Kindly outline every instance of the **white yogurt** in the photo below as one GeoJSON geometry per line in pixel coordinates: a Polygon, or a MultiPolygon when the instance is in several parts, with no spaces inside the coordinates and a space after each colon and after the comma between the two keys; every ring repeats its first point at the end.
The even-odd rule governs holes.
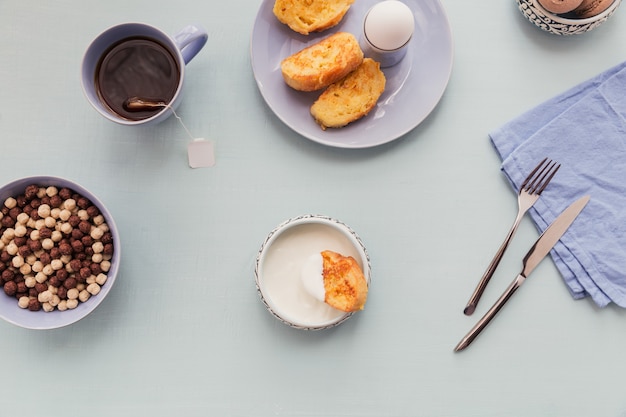
{"type": "Polygon", "coordinates": [[[364,257],[359,252],[354,241],[335,227],[321,223],[305,223],[295,225],[285,230],[266,246],[257,273],[259,277],[259,285],[263,296],[272,311],[285,321],[297,327],[321,327],[330,325],[341,320],[347,313],[333,308],[308,292],[302,279],[303,269],[310,268],[308,273],[319,273],[311,258],[318,256],[321,262],[321,253],[324,249],[355,257],[362,269],[367,266],[360,261],[364,257]]]}
{"type": "Polygon", "coordinates": [[[301,279],[305,290],[316,299],[322,302],[325,302],[325,292],[323,272],[323,258],[321,253],[315,253],[306,260],[301,271],[301,279]]]}

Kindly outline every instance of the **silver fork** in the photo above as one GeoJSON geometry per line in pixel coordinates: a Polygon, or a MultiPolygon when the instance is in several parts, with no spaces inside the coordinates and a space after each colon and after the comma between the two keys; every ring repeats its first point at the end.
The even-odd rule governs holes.
{"type": "Polygon", "coordinates": [[[493,259],[478,284],[468,303],[464,310],[464,315],[471,315],[474,311],[486,287],[519,225],[524,215],[534,204],[560,167],[557,162],[544,158],[533,170],[524,181],[520,187],[518,198],[518,212],[514,222],[504,241],[496,253],[493,259]]]}

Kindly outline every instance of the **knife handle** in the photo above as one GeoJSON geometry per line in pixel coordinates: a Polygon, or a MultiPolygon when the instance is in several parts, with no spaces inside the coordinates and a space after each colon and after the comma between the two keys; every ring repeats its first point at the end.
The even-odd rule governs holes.
{"type": "Polygon", "coordinates": [[[470,345],[473,341],[491,321],[526,279],[522,274],[517,276],[500,297],[481,319],[475,325],[454,349],[455,352],[461,351],[470,345]]]}

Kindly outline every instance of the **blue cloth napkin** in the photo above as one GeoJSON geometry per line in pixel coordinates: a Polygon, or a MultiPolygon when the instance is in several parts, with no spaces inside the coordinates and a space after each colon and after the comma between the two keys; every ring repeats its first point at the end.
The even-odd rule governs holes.
{"type": "Polygon", "coordinates": [[[529,213],[539,229],[543,230],[570,204],[583,195],[591,195],[591,200],[553,250],[551,256],[574,298],[591,297],[598,306],[604,307],[612,302],[626,308],[626,61],[598,75],[543,103],[490,133],[491,140],[503,162],[501,168],[516,191],[530,171],[545,157],[559,161],[562,166],[529,213]]]}

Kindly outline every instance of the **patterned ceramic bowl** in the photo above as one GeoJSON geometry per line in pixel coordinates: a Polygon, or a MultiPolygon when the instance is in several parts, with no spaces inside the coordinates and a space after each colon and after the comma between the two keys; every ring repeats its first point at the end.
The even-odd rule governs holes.
{"type": "MultiPolygon", "coordinates": [[[[13,226],[0,219],[0,255],[3,273],[9,269],[13,271],[14,278],[9,286],[24,285],[26,293],[7,294],[5,275],[0,275],[0,318],[15,325],[29,329],[55,329],[77,322],[92,312],[105,298],[114,284],[119,268],[121,249],[118,231],[111,214],[98,198],[82,186],[66,179],[48,176],[35,176],[18,179],[0,187],[0,208],[14,205],[21,212],[13,226]],[[38,216],[26,214],[22,204],[15,198],[24,194],[26,187],[32,184],[36,185],[52,194],[52,189],[61,190],[66,188],[88,199],[98,210],[89,209],[79,213],[78,205],[83,206],[84,199],[73,209],[69,209],[73,204],[65,201],[76,199],[65,197],[65,190],[55,195],[64,202],[60,209],[54,210],[46,209],[50,214],[43,214],[45,225],[35,224],[38,216]],[[79,282],[74,272],[69,266],[71,258],[89,260],[91,274],[77,290],[87,289],[88,284],[95,282],[96,273],[106,275],[106,280],[101,276],[89,290],[89,297],[82,293],[76,306],[66,303],[70,299],[75,299],[68,289],[66,295],[60,294],[60,288],[71,278],[79,282]],[[39,291],[33,280],[45,287],[46,296],[51,296],[50,301],[41,298],[41,309],[34,311],[18,304],[18,298],[32,299],[40,296],[28,293],[32,290],[39,291]],[[71,234],[74,229],[82,229],[91,236],[91,246],[85,242],[82,248],[72,246],[71,250],[67,248],[71,238],[75,240],[80,236],[71,234]],[[61,208],[85,220],[84,225],[72,227],[75,221],[67,219],[65,213],[61,214],[61,208]],[[21,247],[15,254],[15,246],[22,244],[17,240],[24,232],[18,229],[25,229],[24,238],[29,240],[24,246],[29,246],[30,252],[23,252],[21,247]],[[113,248],[112,256],[101,247],[112,239],[113,248]],[[43,228],[52,233],[52,237],[44,239],[43,228]],[[32,240],[40,242],[40,249],[30,246],[32,240]],[[64,297],[65,304],[60,306],[61,298],[55,299],[52,295],[64,297]],[[68,272],[64,278],[58,275],[61,269],[68,272]],[[100,271],[91,266],[94,262],[99,265],[100,271]],[[53,255],[53,247],[60,256],[53,255]],[[93,242],[101,243],[97,249],[93,242]],[[86,223],[91,231],[86,231],[86,223]],[[96,252],[103,256],[94,256],[96,252]]],[[[43,198],[43,194],[35,198],[41,202],[43,198]]],[[[58,203],[51,201],[49,207],[58,203]]],[[[3,213],[0,217],[12,216],[3,213]]]]}
{"type": "Polygon", "coordinates": [[[339,221],[326,216],[304,215],[287,220],[271,231],[261,246],[256,261],[255,275],[257,290],[262,301],[271,314],[282,322],[294,328],[306,330],[319,330],[333,327],[343,322],[354,314],[337,310],[311,296],[304,288],[300,275],[304,264],[311,255],[326,250],[331,250],[346,256],[352,256],[360,266],[369,285],[371,271],[368,254],[361,240],[351,228],[339,221]]]}
{"type": "Polygon", "coordinates": [[[557,15],[548,11],[541,6],[537,0],[516,0],[520,10],[526,18],[540,28],[550,33],[558,35],[568,35],[581,34],[589,31],[597,27],[606,21],[616,10],[620,4],[622,0],[614,0],[612,4],[603,12],[593,17],[581,19],[577,18],[571,18],[566,15],[557,15]]]}

